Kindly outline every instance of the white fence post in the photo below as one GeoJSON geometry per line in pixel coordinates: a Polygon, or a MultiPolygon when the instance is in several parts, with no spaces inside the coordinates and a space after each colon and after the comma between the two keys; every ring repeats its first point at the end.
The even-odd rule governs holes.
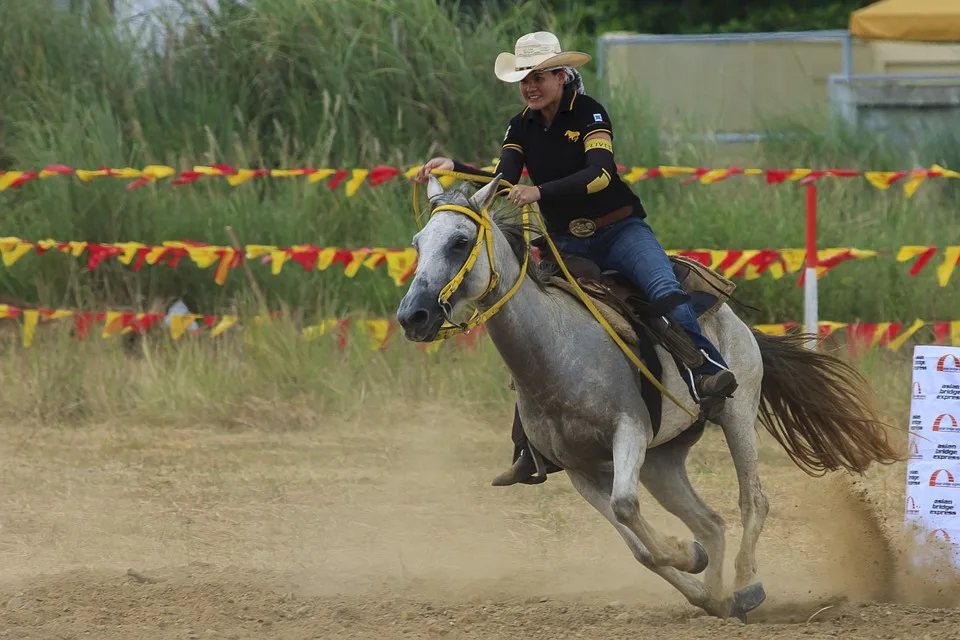
{"type": "MultiPolygon", "coordinates": [[[[804,282],[804,318],[805,332],[818,336],[818,293],[817,270],[818,257],[817,252],[817,189],[815,184],[811,183],[806,186],[806,250],[804,282]]],[[[815,338],[808,342],[808,348],[817,350],[817,339],[815,338]]]]}

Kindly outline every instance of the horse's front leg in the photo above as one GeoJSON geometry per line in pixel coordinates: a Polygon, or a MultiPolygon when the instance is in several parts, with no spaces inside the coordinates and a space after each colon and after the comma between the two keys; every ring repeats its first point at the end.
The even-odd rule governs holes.
{"type": "Polygon", "coordinates": [[[638,496],[639,474],[644,461],[648,442],[644,425],[641,421],[631,416],[624,415],[618,421],[613,441],[613,453],[614,474],[610,505],[617,521],[632,531],[649,551],[654,564],[659,567],[672,567],[695,575],[705,570],[709,562],[708,554],[698,542],[663,535],[649,524],[641,514],[638,496]]]}
{"type": "Polygon", "coordinates": [[[690,575],[671,567],[655,565],[649,552],[633,532],[626,526],[618,522],[610,506],[610,501],[612,482],[612,475],[601,471],[590,475],[568,469],[567,474],[576,490],[613,525],[623,538],[638,562],[660,576],[681,593],[689,603],[714,616],[724,618],[729,615],[730,604],[717,599],[716,594],[712,593],[709,587],[690,575]]]}

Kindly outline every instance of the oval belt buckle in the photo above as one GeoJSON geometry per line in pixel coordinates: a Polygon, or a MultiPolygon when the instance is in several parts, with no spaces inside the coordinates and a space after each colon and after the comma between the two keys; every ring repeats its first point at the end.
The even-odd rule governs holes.
{"type": "Polygon", "coordinates": [[[592,236],[596,230],[596,223],[592,220],[584,218],[580,218],[571,221],[568,226],[570,233],[576,237],[585,238],[592,236]]]}

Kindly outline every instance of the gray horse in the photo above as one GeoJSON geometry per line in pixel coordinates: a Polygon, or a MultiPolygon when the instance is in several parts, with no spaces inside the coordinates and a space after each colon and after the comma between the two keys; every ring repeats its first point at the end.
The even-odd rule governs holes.
{"type": "MultiPolygon", "coordinates": [[[[637,560],[678,589],[691,604],[717,617],[745,617],[766,599],[756,561],[756,548],[769,508],[758,474],[757,417],[799,467],[812,476],[843,468],[860,474],[873,462],[887,464],[904,459],[887,441],[886,427],[873,407],[871,389],[855,369],[837,358],[804,348],[809,336],[768,336],[750,329],[727,305],[703,319],[703,331],[717,346],[741,385],[715,422],[723,431],[737,472],[743,535],[735,563],[734,589],[730,595],[723,593],[724,521],[693,489],[684,466],[688,453],[703,433],[688,413],[664,399],[660,430],[654,435],[650,416],[639,392],[640,374],[589,311],[568,293],[548,284],[532,264],[525,275],[520,268],[528,248],[517,223],[498,211],[492,226],[494,266],[500,278],[488,294],[492,268],[483,250],[450,301],[454,315],[471,301],[483,311],[501,299],[522,275],[523,280],[515,294],[485,323],[488,333],[513,377],[519,411],[530,443],[565,470],[574,488],[616,527],[637,560]],[[690,529],[695,541],[665,535],[649,524],[638,504],[638,483],[642,483],[656,500],[690,529]],[[693,576],[705,571],[703,583],[693,576]]],[[[433,341],[451,310],[438,302],[438,294],[462,268],[479,231],[475,219],[454,210],[440,210],[414,238],[419,266],[396,315],[408,341],[433,341]]],[[[432,206],[455,204],[486,216],[495,198],[500,176],[470,196],[462,189],[445,190],[433,175],[427,191],[432,206]]],[[[698,413],[669,354],[658,347],[664,387],[694,414],[698,413]]]]}

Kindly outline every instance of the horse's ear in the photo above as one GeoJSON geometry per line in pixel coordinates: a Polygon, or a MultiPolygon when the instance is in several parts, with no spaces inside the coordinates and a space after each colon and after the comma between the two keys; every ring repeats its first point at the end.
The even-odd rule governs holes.
{"type": "Polygon", "coordinates": [[[432,173],[429,177],[427,192],[428,199],[431,200],[444,193],[444,188],[440,181],[432,173]]]}
{"type": "Polygon", "coordinates": [[[494,179],[475,193],[470,199],[470,203],[474,209],[479,212],[489,207],[495,197],[500,185],[500,181],[502,174],[498,173],[494,179]]]}

